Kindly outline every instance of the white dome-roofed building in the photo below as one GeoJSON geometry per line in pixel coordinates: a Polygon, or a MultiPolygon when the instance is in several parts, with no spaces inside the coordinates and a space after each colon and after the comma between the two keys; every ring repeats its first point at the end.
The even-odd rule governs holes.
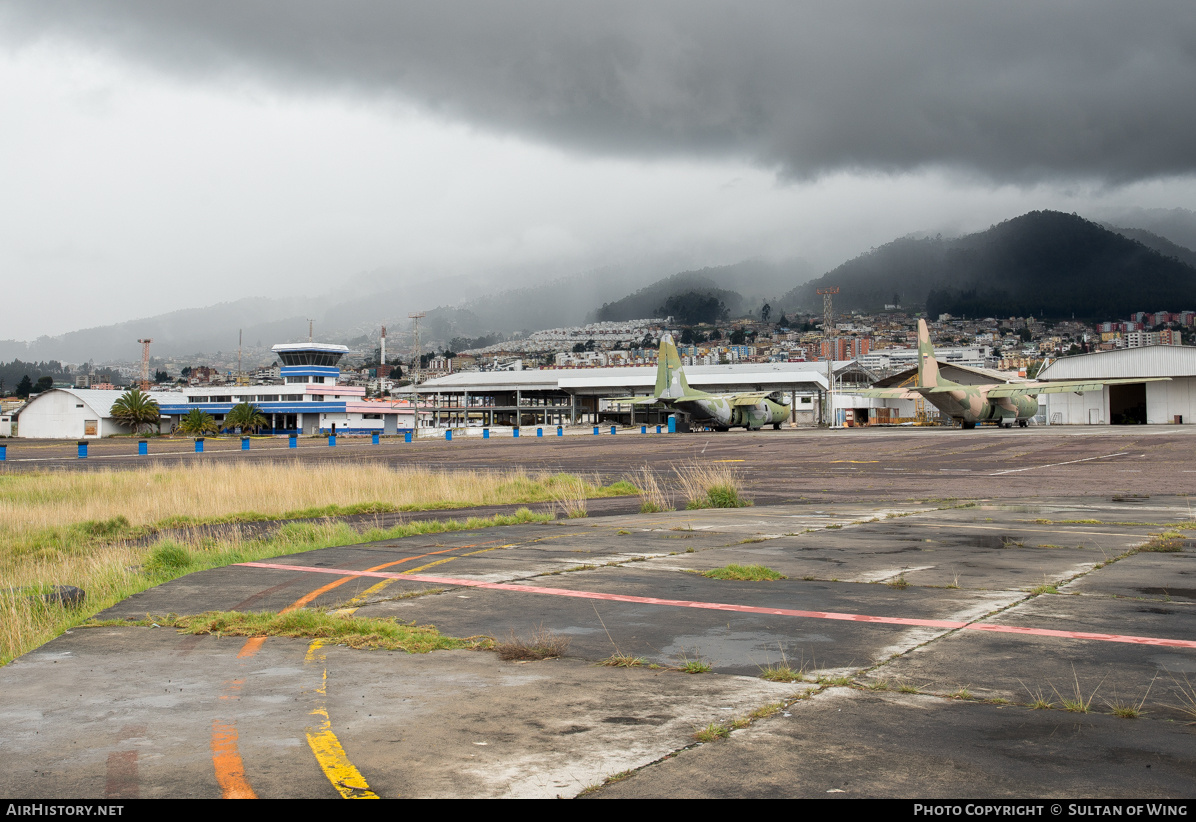
{"type": "MultiPolygon", "coordinates": [[[[85,439],[132,433],[128,427],[120,424],[111,415],[112,406],[124,392],[116,390],[61,388],[47,391],[35,396],[20,411],[18,418],[18,432],[21,437],[32,438],[85,439]]],[[[162,406],[179,402],[180,394],[170,392],[149,392],[148,396],[162,406]]],[[[171,423],[169,416],[162,416],[159,427],[159,433],[169,432],[171,423]]]]}

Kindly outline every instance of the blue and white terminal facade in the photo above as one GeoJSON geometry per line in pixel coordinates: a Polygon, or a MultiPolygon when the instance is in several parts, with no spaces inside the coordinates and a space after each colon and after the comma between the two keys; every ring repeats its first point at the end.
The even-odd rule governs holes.
{"type": "MultiPolygon", "coordinates": [[[[364,387],[340,384],[339,360],[350,350],[342,345],[309,342],[276,344],[273,349],[282,362],[280,384],[189,387],[181,391],[156,391],[149,394],[158,403],[161,415],[160,433],[171,433],[192,409],[201,409],[220,423],[234,406],[246,401],[256,406],[268,420],[262,434],[374,433],[397,434],[413,429],[414,406],[406,399],[366,399],[364,387]]],[[[111,407],[124,391],[65,388],[48,391],[37,396],[22,408],[18,419],[19,436],[33,438],[97,438],[130,431],[111,418],[111,407]]]]}

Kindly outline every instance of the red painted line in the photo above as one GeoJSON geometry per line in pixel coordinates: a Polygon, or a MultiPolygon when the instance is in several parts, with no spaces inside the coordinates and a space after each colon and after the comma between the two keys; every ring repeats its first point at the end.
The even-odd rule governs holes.
{"type": "Polygon", "coordinates": [[[257,562],[238,563],[246,567],[352,576],[400,579],[446,585],[565,597],[736,612],[908,626],[971,630],[1173,647],[1196,649],[1196,641],[1056,630],[939,620],[873,616],[869,615],[773,608],[709,602],[677,600],[551,588],[505,583],[490,583],[464,579],[408,574],[309,567],[257,562]]]}
{"type": "Polygon", "coordinates": [[[112,799],[139,799],[138,769],[138,752],[134,750],[109,753],[107,758],[106,769],[106,776],[105,797],[112,799]]]}

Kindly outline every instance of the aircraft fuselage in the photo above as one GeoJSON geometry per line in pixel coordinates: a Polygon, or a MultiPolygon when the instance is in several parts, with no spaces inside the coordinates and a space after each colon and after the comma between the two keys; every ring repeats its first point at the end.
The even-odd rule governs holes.
{"type": "Polygon", "coordinates": [[[957,389],[926,395],[926,399],[950,417],[965,424],[972,425],[978,422],[996,421],[1005,424],[1012,424],[1020,420],[1027,420],[1038,413],[1038,403],[1036,398],[1028,396],[1003,397],[991,399],[987,396],[989,386],[963,386],[957,389]]]}
{"type": "Polygon", "coordinates": [[[790,409],[786,406],[765,398],[753,405],[735,405],[727,399],[715,395],[708,398],[675,403],[677,407],[701,420],[710,420],[719,428],[742,427],[749,430],[762,428],[768,425],[779,425],[789,419],[790,409]]]}

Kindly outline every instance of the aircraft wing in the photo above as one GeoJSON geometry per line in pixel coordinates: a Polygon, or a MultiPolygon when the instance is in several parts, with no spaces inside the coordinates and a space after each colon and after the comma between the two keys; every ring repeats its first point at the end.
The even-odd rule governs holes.
{"type": "Polygon", "coordinates": [[[636,397],[604,398],[609,403],[621,405],[649,405],[662,403],[662,399],[652,396],[640,396],[636,397]]]}
{"type": "Polygon", "coordinates": [[[923,392],[916,389],[898,388],[873,388],[869,389],[857,389],[843,390],[842,393],[847,394],[888,399],[895,399],[916,400],[923,397],[923,392]]]}
{"type": "Polygon", "coordinates": [[[1091,380],[1049,381],[997,385],[988,389],[987,396],[991,398],[1058,393],[1081,393],[1100,390],[1107,385],[1131,384],[1158,381],[1170,381],[1169,376],[1159,378],[1126,378],[1091,380]]]}
{"type": "Polygon", "coordinates": [[[733,406],[747,406],[756,405],[763,399],[769,396],[771,392],[760,392],[756,393],[744,393],[724,395],[720,398],[727,400],[733,406]]]}

